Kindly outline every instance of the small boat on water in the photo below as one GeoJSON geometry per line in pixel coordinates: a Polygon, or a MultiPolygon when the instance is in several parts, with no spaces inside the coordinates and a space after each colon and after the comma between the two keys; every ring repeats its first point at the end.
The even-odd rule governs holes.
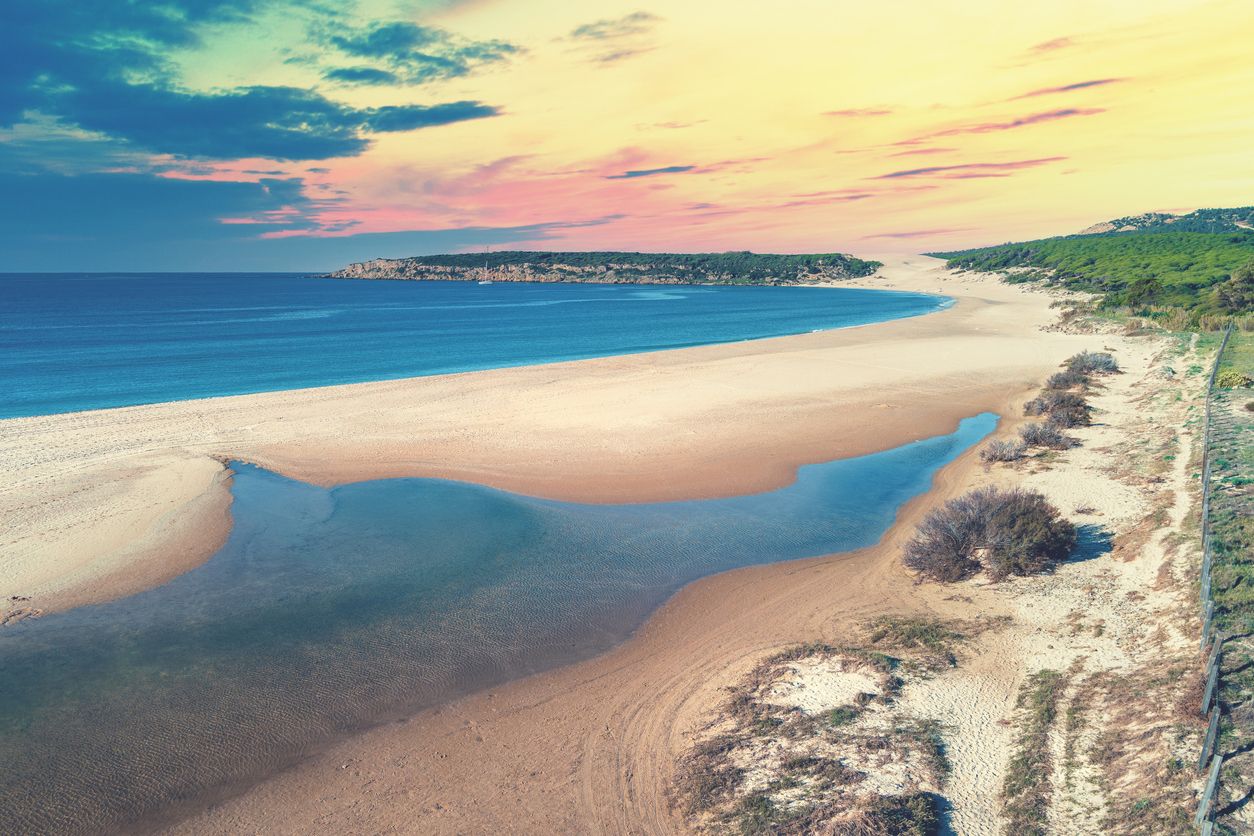
{"type": "Polygon", "coordinates": [[[493,280],[481,280],[477,282],[480,285],[488,285],[493,284],[493,280]]]}

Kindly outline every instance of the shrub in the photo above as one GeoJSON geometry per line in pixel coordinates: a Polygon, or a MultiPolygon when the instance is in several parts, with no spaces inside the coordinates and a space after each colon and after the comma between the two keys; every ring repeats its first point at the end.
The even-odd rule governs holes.
{"type": "Polygon", "coordinates": [[[1011,575],[1026,575],[1039,573],[1066,559],[1076,545],[1077,533],[1074,525],[1061,517],[1060,512],[1040,493],[1015,490],[1000,494],[1000,502],[987,519],[985,536],[987,544],[984,566],[992,579],[999,580],[1011,575]]]}
{"type": "Polygon", "coordinates": [[[1045,391],[1041,395],[1025,404],[1025,414],[1030,416],[1039,415],[1047,416],[1051,424],[1064,428],[1091,424],[1091,408],[1082,396],[1071,392],[1045,391]]]}
{"type": "Polygon", "coordinates": [[[1215,286],[1212,292],[1215,306],[1221,311],[1239,314],[1254,309],[1254,259],[1233,271],[1228,281],[1215,286]]]}
{"type": "Polygon", "coordinates": [[[1075,388],[1088,386],[1089,378],[1087,374],[1076,371],[1066,370],[1054,374],[1046,381],[1046,388],[1050,390],[1067,390],[1075,388]]]}
{"type": "Polygon", "coordinates": [[[1068,371],[1084,374],[1092,374],[1096,373],[1103,374],[1120,372],[1117,363],[1110,353],[1085,351],[1070,357],[1065,366],[1068,371]]]}
{"type": "Polygon", "coordinates": [[[986,463],[1015,461],[1021,459],[1025,453],[1026,447],[1022,441],[1002,440],[995,440],[986,445],[980,452],[981,459],[986,463]]]}
{"type": "Polygon", "coordinates": [[[974,490],[929,513],[905,548],[904,561],[907,567],[930,579],[947,582],[965,579],[984,569],[996,581],[1011,575],[1026,575],[1044,571],[1068,556],[1076,544],[1076,529],[1039,493],[1017,489],[1005,491],[989,487],[974,490]]]}
{"type": "Polygon", "coordinates": [[[1074,404],[1057,407],[1050,412],[1048,423],[1052,426],[1058,428],[1070,428],[1080,426],[1088,426],[1091,422],[1091,408],[1082,399],[1078,404],[1074,404]]]}
{"type": "MultiPolygon", "coordinates": [[[[866,808],[855,813],[848,830],[844,832],[877,836],[892,834],[896,836],[928,836],[940,832],[941,819],[936,798],[928,793],[916,793],[911,795],[897,796],[877,796],[866,808]]],[[[813,832],[825,832],[817,828],[813,832]]]]}
{"type": "Polygon", "coordinates": [[[907,567],[930,579],[942,582],[952,582],[962,580],[977,573],[982,567],[974,555],[981,546],[983,531],[979,506],[981,492],[974,491],[949,502],[944,506],[929,513],[920,524],[914,536],[905,546],[904,561],[907,567]]]}
{"type": "Polygon", "coordinates": [[[1216,378],[1216,385],[1220,388],[1228,389],[1249,387],[1253,381],[1250,376],[1236,369],[1225,369],[1220,371],[1216,378]]]}
{"type": "Polygon", "coordinates": [[[1019,432],[1024,444],[1030,447],[1043,447],[1056,450],[1068,449],[1074,446],[1076,442],[1063,434],[1058,425],[1051,423],[1029,423],[1021,427],[1019,432]]]}
{"type": "Polygon", "coordinates": [[[1046,390],[1023,406],[1023,415],[1046,415],[1054,426],[1085,426],[1090,424],[1092,408],[1083,397],[1072,392],[1065,392],[1046,390]]]}

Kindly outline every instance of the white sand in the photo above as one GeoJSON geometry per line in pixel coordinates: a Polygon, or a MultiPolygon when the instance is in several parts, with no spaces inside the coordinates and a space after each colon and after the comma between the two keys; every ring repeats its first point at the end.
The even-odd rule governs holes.
{"type": "Polygon", "coordinates": [[[851,705],[859,694],[879,694],[880,688],[878,676],[853,669],[848,671],[849,662],[838,657],[810,657],[787,665],[789,673],[773,685],[763,698],[764,703],[796,708],[808,714],[817,714],[840,707],[851,705]]]}

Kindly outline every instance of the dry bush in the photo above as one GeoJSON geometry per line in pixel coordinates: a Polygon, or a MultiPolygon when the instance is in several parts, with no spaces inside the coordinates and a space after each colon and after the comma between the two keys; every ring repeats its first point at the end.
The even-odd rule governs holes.
{"type": "MultiPolygon", "coordinates": [[[[931,836],[940,832],[940,816],[936,797],[926,793],[916,793],[911,795],[890,797],[879,796],[866,807],[843,821],[835,832],[849,836],[931,836]]],[[[815,833],[825,831],[806,829],[797,832],[815,833]]]]}
{"type": "Polygon", "coordinates": [[[1008,440],[995,440],[986,445],[980,452],[980,459],[986,463],[1001,462],[1009,462],[1021,459],[1025,454],[1026,446],[1022,441],[1008,440]]]}
{"type": "Polygon", "coordinates": [[[966,635],[953,629],[948,624],[934,618],[913,616],[881,616],[871,623],[867,637],[870,643],[878,647],[921,652],[925,664],[935,668],[956,667],[958,661],[953,647],[966,639],[966,635]]]}
{"type": "Polygon", "coordinates": [[[1048,812],[1053,789],[1051,780],[1052,768],[1049,743],[1049,736],[1057,718],[1059,704],[1067,681],[1064,675],[1052,670],[1040,670],[1029,676],[1021,688],[1016,705],[1017,730],[1015,748],[1004,776],[1001,798],[1008,832],[1028,836],[1047,834],[1048,812]]]}
{"type": "Polygon", "coordinates": [[[1082,399],[1078,399],[1078,402],[1058,403],[1049,411],[1048,423],[1055,428],[1071,428],[1081,426],[1089,426],[1092,422],[1092,408],[1082,399]]]}
{"type": "Polygon", "coordinates": [[[1068,556],[1076,544],[1076,529],[1039,493],[1017,489],[1005,490],[989,487],[974,490],[947,503],[926,516],[905,548],[904,562],[909,568],[930,579],[942,582],[952,582],[970,577],[983,569],[994,579],[1002,579],[1010,575],[1027,575],[1045,571],[1068,556]]]}
{"type": "Polygon", "coordinates": [[[1025,404],[1024,411],[1027,416],[1047,416],[1050,424],[1063,428],[1090,425],[1092,408],[1081,395],[1067,391],[1048,390],[1025,404]]]}
{"type": "Polygon", "coordinates": [[[904,560],[907,567],[930,579],[942,582],[956,582],[975,575],[982,568],[974,553],[982,546],[983,527],[980,522],[978,512],[971,505],[971,493],[952,501],[928,514],[920,524],[913,538],[906,544],[904,560]]]}
{"type": "Polygon", "coordinates": [[[1108,374],[1120,372],[1117,362],[1111,354],[1103,352],[1092,352],[1084,351],[1069,358],[1065,365],[1068,371],[1084,374],[1108,374]]]}
{"type": "Polygon", "coordinates": [[[1023,425],[1020,429],[1020,436],[1025,444],[1030,447],[1044,447],[1049,449],[1060,450],[1068,449],[1076,445],[1075,440],[1064,435],[1061,431],[1060,427],[1052,423],[1030,423],[1023,425]]]}
{"type": "Polygon", "coordinates": [[[985,570],[998,581],[1010,575],[1030,575],[1046,571],[1069,556],[1077,544],[1077,530],[1042,494],[1029,491],[1014,490],[1001,493],[999,504],[992,512],[986,523],[986,542],[985,570]]]}
{"type": "Polygon", "coordinates": [[[1050,390],[1068,390],[1080,387],[1086,387],[1090,381],[1088,375],[1077,371],[1066,370],[1052,375],[1046,382],[1046,388],[1050,390]]]}

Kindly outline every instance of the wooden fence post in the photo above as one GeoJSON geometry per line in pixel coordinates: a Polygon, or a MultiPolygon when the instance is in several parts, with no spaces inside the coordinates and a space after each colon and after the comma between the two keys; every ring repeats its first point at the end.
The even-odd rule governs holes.
{"type": "Polygon", "coordinates": [[[1200,825],[1210,819],[1211,811],[1217,786],[1219,772],[1223,760],[1222,755],[1216,754],[1212,761],[1212,765],[1205,784],[1195,819],[1195,824],[1200,825]]]}
{"type": "Polygon", "coordinates": [[[1216,742],[1218,727],[1220,716],[1220,708],[1217,706],[1212,710],[1206,734],[1203,741],[1201,756],[1198,761],[1197,770],[1202,771],[1208,761],[1212,748],[1216,742]]]}
{"type": "Polygon", "coordinates": [[[1220,663],[1222,637],[1217,636],[1215,642],[1206,671],[1207,677],[1201,708],[1201,713],[1206,713],[1210,709],[1212,698],[1216,696],[1220,663]]]}
{"type": "MultiPolygon", "coordinates": [[[[1201,507],[1200,531],[1203,550],[1199,587],[1202,610],[1202,631],[1200,646],[1205,648],[1213,628],[1215,605],[1212,595],[1213,544],[1210,523],[1212,463],[1210,453],[1212,430],[1212,406],[1215,384],[1221,360],[1230,338],[1233,326],[1230,322],[1222,339],[1209,376],[1205,396],[1202,440],[1201,507]]],[[[1199,772],[1204,766],[1213,749],[1217,747],[1217,736],[1221,710],[1219,705],[1212,706],[1212,701],[1218,701],[1219,674],[1224,636],[1219,630],[1214,630],[1213,645],[1206,664],[1206,683],[1201,708],[1203,714],[1209,712],[1210,716],[1198,763],[1199,772]]],[[[1201,827],[1202,836],[1213,836],[1214,824],[1211,818],[1223,756],[1215,751],[1195,818],[1195,824],[1201,827]]]]}

